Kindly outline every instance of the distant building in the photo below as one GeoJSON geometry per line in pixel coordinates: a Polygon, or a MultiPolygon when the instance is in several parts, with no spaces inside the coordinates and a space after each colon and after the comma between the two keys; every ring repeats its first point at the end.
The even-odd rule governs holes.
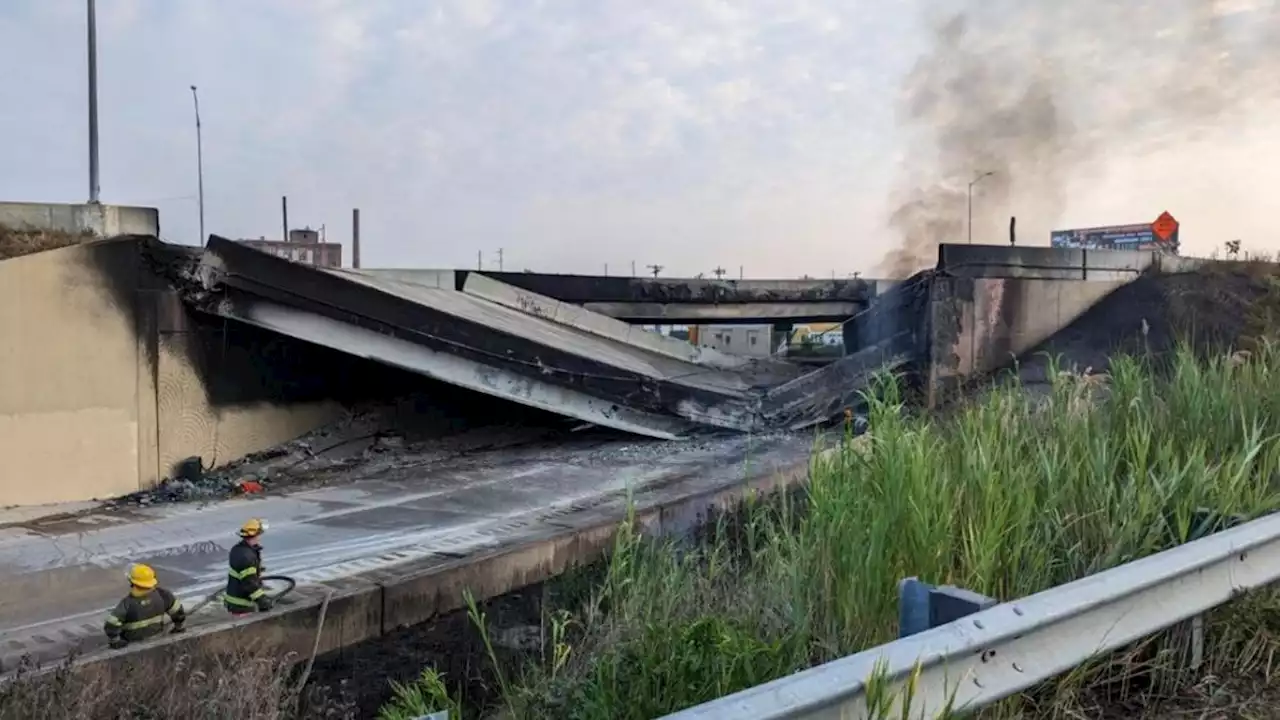
{"type": "Polygon", "coordinates": [[[264,237],[257,239],[240,239],[241,243],[259,250],[303,264],[334,268],[342,268],[342,244],[336,243],[321,242],[319,231],[306,228],[290,230],[288,240],[269,240],[264,237]]]}
{"type": "Polygon", "coordinates": [[[769,324],[748,325],[719,324],[696,326],[689,331],[689,340],[695,344],[715,349],[730,354],[755,357],[767,357],[773,354],[773,326],[769,324]]]}

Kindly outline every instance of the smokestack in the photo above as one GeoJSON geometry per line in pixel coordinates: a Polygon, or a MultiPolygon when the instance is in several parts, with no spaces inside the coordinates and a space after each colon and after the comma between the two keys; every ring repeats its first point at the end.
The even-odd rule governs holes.
{"type": "Polygon", "coordinates": [[[360,209],[354,208],[352,212],[352,267],[355,269],[360,269],[360,209]]]}
{"type": "Polygon", "coordinates": [[[1011,215],[1009,226],[1009,242],[1011,246],[1016,246],[1016,217],[1011,215]]]}
{"type": "Polygon", "coordinates": [[[282,212],[282,229],[283,231],[282,240],[287,242],[289,239],[288,216],[287,201],[287,196],[282,196],[282,202],[281,206],[282,212]]]}

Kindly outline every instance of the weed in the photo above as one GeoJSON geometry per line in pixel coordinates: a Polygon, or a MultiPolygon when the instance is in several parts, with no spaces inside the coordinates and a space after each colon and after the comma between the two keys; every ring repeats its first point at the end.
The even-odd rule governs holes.
{"type": "MultiPolygon", "coordinates": [[[[805,497],[749,504],[695,544],[645,539],[625,524],[595,595],[582,605],[559,608],[572,614],[573,632],[514,674],[498,674],[506,717],[637,718],[663,714],[891,640],[897,633],[896,583],[904,576],[957,585],[1002,599],[1021,597],[1163,550],[1191,538],[1204,510],[1250,518],[1280,509],[1280,384],[1280,347],[1262,337],[1250,352],[1209,357],[1187,345],[1160,359],[1114,358],[1105,373],[1053,373],[1050,391],[1040,396],[1003,386],[941,418],[913,412],[887,379],[870,397],[870,436],[842,439],[838,453],[814,458],[805,497]]],[[[1273,593],[1259,593],[1209,616],[1204,673],[1186,674],[1176,633],[1148,640],[984,711],[989,717],[1100,716],[1116,705],[1135,716],[1203,685],[1204,675],[1271,673],[1280,643],[1280,604],[1273,593]]],[[[898,717],[909,708],[910,686],[902,697],[881,688],[879,717],[898,717]]],[[[483,633],[484,617],[472,614],[483,633]]]]}
{"type": "Polygon", "coordinates": [[[77,668],[72,658],[43,674],[33,664],[25,663],[0,685],[0,720],[220,720],[233,717],[248,720],[283,720],[299,716],[298,706],[305,708],[302,714],[309,718],[350,718],[350,709],[326,697],[321,691],[302,688],[295,678],[296,658],[263,649],[207,654],[198,657],[184,656],[159,666],[150,663],[110,670],[77,668]]]}

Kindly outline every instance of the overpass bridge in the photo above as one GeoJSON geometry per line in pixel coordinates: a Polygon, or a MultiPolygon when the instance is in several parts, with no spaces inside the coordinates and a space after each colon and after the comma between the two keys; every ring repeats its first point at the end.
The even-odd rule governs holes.
{"type": "Polygon", "coordinates": [[[875,297],[891,289],[897,280],[853,278],[845,279],[753,279],[655,278],[488,271],[412,269],[364,269],[370,275],[444,289],[462,289],[470,276],[479,275],[538,295],[582,306],[593,312],[634,324],[772,324],[843,321],[866,309],[875,297]]]}

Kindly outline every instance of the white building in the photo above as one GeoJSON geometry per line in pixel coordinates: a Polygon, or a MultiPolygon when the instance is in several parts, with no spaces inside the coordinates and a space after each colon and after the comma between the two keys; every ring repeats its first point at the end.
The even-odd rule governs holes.
{"type": "Polygon", "coordinates": [[[755,357],[767,357],[773,354],[772,342],[773,326],[769,324],[741,325],[700,325],[690,329],[690,341],[698,345],[715,349],[725,353],[755,357]]]}

